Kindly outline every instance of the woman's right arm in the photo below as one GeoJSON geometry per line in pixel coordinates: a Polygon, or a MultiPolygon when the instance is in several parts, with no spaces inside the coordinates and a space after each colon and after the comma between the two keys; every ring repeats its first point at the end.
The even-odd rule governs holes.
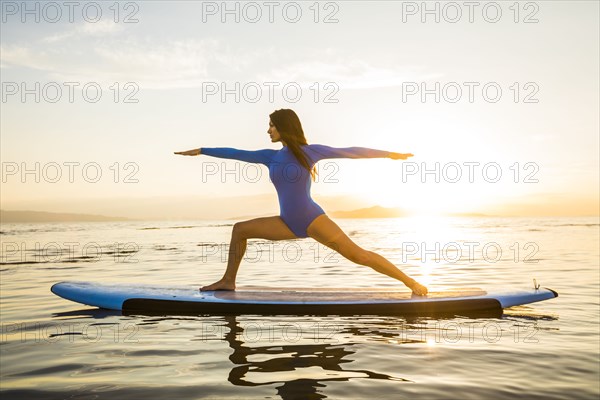
{"type": "Polygon", "coordinates": [[[195,156],[201,154],[219,158],[232,159],[246,162],[263,164],[268,165],[276,152],[276,150],[268,149],[250,151],[231,148],[199,148],[182,152],[176,152],[175,154],[195,156]]]}
{"type": "Polygon", "coordinates": [[[187,156],[196,156],[201,154],[201,148],[197,148],[199,149],[194,149],[186,151],[175,152],[174,154],[182,155],[187,156]]]}

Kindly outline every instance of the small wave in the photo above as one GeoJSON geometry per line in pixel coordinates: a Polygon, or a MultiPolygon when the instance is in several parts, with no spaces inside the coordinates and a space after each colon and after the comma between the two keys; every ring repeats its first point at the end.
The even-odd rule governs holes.
{"type": "Polygon", "coordinates": [[[600,224],[558,224],[554,225],[550,225],[550,226],[563,227],[567,227],[565,226],[572,227],[599,227],[600,225],[600,224]]]}
{"type": "Polygon", "coordinates": [[[19,265],[39,264],[43,264],[48,262],[46,261],[24,261],[22,262],[0,262],[0,265],[8,266],[19,265]]]}
{"type": "Polygon", "coordinates": [[[101,253],[103,254],[108,255],[117,254],[115,255],[124,254],[129,254],[136,253],[139,251],[137,250],[132,250],[120,249],[122,250],[112,251],[107,251],[101,253]]]}
{"type": "Polygon", "coordinates": [[[154,246],[154,250],[161,251],[178,250],[178,248],[176,247],[168,247],[160,245],[156,246],[154,246]]]}
{"type": "MultiPolygon", "coordinates": [[[[48,367],[26,371],[9,375],[15,377],[38,376],[42,376],[53,373],[63,373],[71,371],[78,371],[87,366],[86,364],[66,363],[55,366],[48,367]]],[[[50,334],[49,337],[63,336],[66,334],[50,334]]],[[[82,335],[82,332],[77,334],[82,335]]]]}
{"type": "MultiPolygon", "coordinates": [[[[191,225],[193,226],[181,226],[161,227],[150,227],[138,228],[138,230],[156,230],[175,229],[188,229],[200,227],[202,226],[195,226],[191,225]]],[[[213,225],[208,225],[211,226],[213,225]]]]}
{"type": "MultiPolygon", "coordinates": [[[[73,248],[67,247],[57,247],[53,245],[47,245],[43,247],[27,248],[22,249],[22,252],[29,253],[35,253],[31,256],[36,257],[52,257],[61,255],[66,254],[66,255],[73,254],[74,251],[73,248]],[[41,255],[34,255],[39,254],[41,255]]],[[[90,257],[88,256],[81,256],[84,257],[90,257]]],[[[106,248],[113,247],[111,246],[106,248]]]]}
{"type": "Polygon", "coordinates": [[[65,260],[60,261],[63,263],[69,263],[86,262],[90,262],[97,261],[97,258],[93,257],[86,256],[84,257],[78,257],[72,258],[65,260]]]}
{"type": "MultiPolygon", "coordinates": [[[[172,357],[177,355],[184,356],[192,356],[197,355],[197,351],[191,350],[190,351],[169,349],[170,350],[155,349],[157,350],[133,350],[128,352],[127,355],[129,357],[135,357],[158,356],[163,356],[172,357]]],[[[143,323],[139,323],[136,325],[143,325],[143,323]]]]}
{"type": "MultiPolygon", "coordinates": [[[[511,308],[504,311],[503,319],[511,321],[523,322],[528,321],[555,321],[559,319],[558,315],[551,313],[543,313],[536,309],[530,306],[524,305],[522,306],[516,306],[511,308]]],[[[536,329],[541,329],[540,327],[536,327],[536,329]]]]}
{"type": "Polygon", "coordinates": [[[44,264],[67,263],[89,262],[93,262],[98,261],[98,257],[85,256],[81,257],[77,257],[60,260],[34,261],[26,261],[4,262],[0,262],[0,265],[5,266],[33,265],[44,264]]]}
{"type": "Polygon", "coordinates": [[[49,337],[50,338],[58,337],[63,336],[68,336],[83,335],[83,332],[63,332],[65,333],[50,334],[49,337]]]}

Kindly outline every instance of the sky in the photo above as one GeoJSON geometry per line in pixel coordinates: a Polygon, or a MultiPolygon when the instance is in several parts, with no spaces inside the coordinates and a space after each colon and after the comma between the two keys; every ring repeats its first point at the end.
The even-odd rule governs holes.
{"type": "Polygon", "coordinates": [[[402,1],[272,2],[133,1],[121,2],[2,2],[2,23],[0,27],[0,70],[2,87],[0,130],[2,181],[1,209],[101,214],[137,218],[221,218],[278,213],[277,197],[264,167],[206,157],[178,157],[172,152],[202,147],[233,147],[243,149],[281,148],[266,135],[271,111],[289,107],[298,113],[309,142],[341,147],[359,146],[415,154],[407,161],[375,159],[322,161],[311,193],[327,212],[373,206],[398,207],[415,214],[478,213],[493,215],[599,215],[599,173],[599,3],[595,1],[475,2],[406,2],[402,1]]]}

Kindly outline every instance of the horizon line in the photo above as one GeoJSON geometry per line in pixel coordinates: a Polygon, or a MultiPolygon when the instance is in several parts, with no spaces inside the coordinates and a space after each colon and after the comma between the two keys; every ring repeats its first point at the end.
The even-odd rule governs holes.
{"type": "MultiPolygon", "coordinates": [[[[25,223],[72,222],[131,222],[154,221],[169,221],[200,220],[204,221],[217,220],[244,220],[274,215],[269,213],[245,215],[223,218],[197,217],[185,217],[175,218],[171,217],[139,218],[89,213],[73,213],[33,210],[0,209],[0,223],[25,223]],[[5,215],[9,213],[14,215],[5,215]]],[[[422,217],[429,218],[535,218],[600,218],[600,213],[585,215],[566,215],[546,214],[542,215],[492,214],[473,212],[458,212],[440,213],[410,212],[397,207],[384,207],[376,205],[370,207],[347,210],[339,210],[326,213],[334,218],[343,219],[381,219],[422,217]],[[371,209],[375,214],[368,215],[371,209]]]]}

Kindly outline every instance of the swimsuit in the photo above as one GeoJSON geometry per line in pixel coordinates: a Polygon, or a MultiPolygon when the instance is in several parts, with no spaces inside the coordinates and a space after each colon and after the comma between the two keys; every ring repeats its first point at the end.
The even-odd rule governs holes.
{"type": "MultiPolygon", "coordinates": [[[[201,154],[216,157],[263,164],[269,168],[269,176],[277,191],[280,208],[280,217],[293,233],[299,238],[308,238],[307,227],[319,216],[325,213],[321,207],[313,201],[310,194],[311,178],[309,171],[300,164],[288,147],[284,146],[281,150],[266,149],[253,151],[240,150],[231,148],[201,148],[201,154]]],[[[342,148],[334,148],[324,145],[313,144],[301,146],[311,167],[320,160],[334,158],[388,158],[391,152],[360,147],[342,148]]]]}

